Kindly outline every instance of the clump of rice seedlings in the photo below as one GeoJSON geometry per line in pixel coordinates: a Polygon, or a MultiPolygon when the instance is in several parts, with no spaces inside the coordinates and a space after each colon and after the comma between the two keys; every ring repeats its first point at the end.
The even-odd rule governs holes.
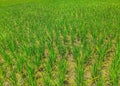
{"type": "Polygon", "coordinates": [[[57,45],[58,50],[59,48],[59,53],[63,58],[65,56],[66,52],[66,47],[63,43],[62,45],[62,39],[59,40],[58,38],[59,43],[57,45]]]}
{"type": "Polygon", "coordinates": [[[22,72],[25,61],[21,55],[18,55],[16,62],[16,68],[17,66],[16,70],[19,72],[22,72]]]}
{"type": "Polygon", "coordinates": [[[76,32],[77,34],[76,29],[77,28],[72,27],[71,34],[70,33],[71,37],[71,41],[73,45],[74,44],[76,36],[76,32]]]}
{"type": "Polygon", "coordinates": [[[41,66],[40,65],[42,61],[42,58],[44,54],[44,46],[45,45],[41,46],[38,48],[37,49],[35,57],[35,62],[34,62],[37,66],[41,66]]]}
{"type": "Polygon", "coordinates": [[[49,62],[51,67],[53,67],[56,60],[56,56],[57,57],[55,52],[52,48],[50,51],[50,55],[48,59],[48,63],[49,62]]]}
{"type": "Polygon", "coordinates": [[[101,74],[100,70],[101,70],[100,66],[101,68],[101,61],[99,61],[101,58],[102,57],[98,55],[98,59],[96,56],[96,59],[92,69],[92,76],[95,81],[96,84],[96,81],[100,78],[101,74]]]}
{"type": "Polygon", "coordinates": [[[28,67],[27,68],[28,81],[31,86],[36,86],[36,81],[34,75],[34,65],[30,63],[28,67]]]}
{"type": "Polygon", "coordinates": [[[0,85],[2,86],[3,84],[3,71],[0,71],[0,85]]]}
{"type": "Polygon", "coordinates": [[[2,56],[7,63],[8,64],[11,66],[12,66],[12,61],[9,55],[6,53],[4,49],[1,49],[0,52],[2,55],[2,56]]]}
{"type": "Polygon", "coordinates": [[[103,81],[102,80],[101,73],[100,69],[101,71],[101,67],[103,60],[104,62],[105,56],[111,44],[111,41],[104,43],[105,35],[107,34],[103,33],[102,36],[101,35],[97,42],[96,47],[98,56],[95,58],[95,62],[92,69],[92,76],[95,81],[95,83],[99,86],[100,86],[104,83],[102,83],[103,81]]]}
{"type": "Polygon", "coordinates": [[[0,85],[2,86],[3,84],[2,80],[0,78],[0,85]]]}
{"type": "Polygon", "coordinates": [[[59,77],[58,75],[58,85],[63,86],[64,86],[65,74],[66,76],[67,68],[67,62],[65,58],[63,56],[59,62],[58,67],[59,72],[58,70],[59,77]]]}
{"type": "Polygon", "coordinates": [[[92,68],[92,76],[95,83],[97,82],[101,75],[100,68],[101,65],[99,63],[95,63],[92,68]]]}
{"type": "Polygon", "coordinates": [[[96,85],[99,86],[103,86],[103,80],[101,76],[100,79],[99,77],[96,85]]]}
{"type": "Polygon", "coordinates": [[[92,51],[90,47],[92,47],[86,42],[82,43],[84,44],[82,50],[84,55],[83,59],[83,63],[87,63],[89,61],[92,51]]]}
{"type": "Polygon", "coordinates": [[[51,86],[49,75],[48,77],[47,75],[43,77],[44,83],[45,86],[51,86]]]}
{"type": "Polygon", "coordinates": [[[84,86],[84,72],[83,65],[82,64],[78,64],[77,68],[76,66],[77,72],[77,79],[76,83],[77,81],[77,86],[81,86],[79,85],[84,86]]]}
{"type": "Polygon", "coordinates": [[[120,66],[120,52],[119,54],[120,48],[120,40],[119,40],[116,46],[115,56],[112,62],[110,69],[110,81],[113,86],[119,86],[119,81],[120,69],[119,70],[120,66]]]}
{"type": "Polygon", "coordinates": [[[48,49],[49,49],[49,55],[48,55],[47,62],[45,63],[45,72],[46,72],[46,75],[44,75],[44,83],[45,85],[52,85],[54,80],[54,78],[52,72],[54,69],[53,68],[54,68],[54,64],[55,64],[56,58],[57,56],[53,48],[52,43],[50,43],[48,44],[48,49]],[[47,76],[46,75],[47,75],[47,76]],[[48,80],[49,79],[49,80],[48,80]]]}
{"type": "Polygon", "coordinates": [[[82,57],[81,53],[82,55],[81,51],[82,52],[80,48],[78,47],[74,47],[73,51],[73,55],[75,59],[77,67],[76,65],[76,82],[77,86],[81,86],[79,85],[83,86],[84,84],[84,74],[83,63],[82,59],[85,57],[82,57]]]}
{"type": "Polygon", "coordinates": [[[12,71],[11,76],[10,78],[13,85],[17,85],[17,83],[16,72],[14,71],[12,71]]]}
{"type": "Polygon", "coordinates": [[[58,85],[63,86],[63,84],[64,86],[65,76],[67,72],[67,67],[66,54],[66,46],[65,48],[64,43],[63,45],[61,41],[63,40],[61,39],[59,40],[58,38],[59,43],[57,45],[58,50],[59,48],[59,53],[60,57],[57,58],[59,58],[58,67],[58,85]]]}
{"type": "Polygon", "coordinates": [[[46,73],[47,71],[51,78],[52,76],[52,74],[51,74],[54,64],[56,60],[56,55],[53,49],[49,51],[49,55],[46,65],[46,73]]]}

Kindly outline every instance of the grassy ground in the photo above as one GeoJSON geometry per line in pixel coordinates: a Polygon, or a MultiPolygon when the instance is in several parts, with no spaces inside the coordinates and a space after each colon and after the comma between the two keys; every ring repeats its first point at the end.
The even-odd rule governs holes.
{"type": "Polygon", "coordinates": [[[1,0],[0,3],[0,86],[120,86],[120,26],[120,0],[90,0],[92,1],[86,0],[36,0],[37,1],[29,0],[1,0]]]}

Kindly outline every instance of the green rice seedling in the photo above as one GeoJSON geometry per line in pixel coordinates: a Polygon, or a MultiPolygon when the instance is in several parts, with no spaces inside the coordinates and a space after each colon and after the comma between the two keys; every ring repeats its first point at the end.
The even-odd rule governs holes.
{"type": "MultiPolygon", "coordinates": [[[[0,84],[1,86],[3,85],[3,71],[2,70],[0,70],[0,84]]],[[[1,67],[1,66],[0,66],[1,67]]],[[[2,69],[2,68],[1,68],[2,69]]]]}
{"type": "Polygon", "coordinates": [[[59,30],[55,30],[55,41],[56,45],[59,45],[60,41],[60,37],[59,39],[60,35],[59,37],[60,33],[59,30]]]}
{"type": "Polygon", "coordinates": [[[48,38],[47,43],[48,49],[52,49],[51,50],[53,49],[53,44],[52,40],[49,40],[48,38]]]}
{"type": "Polygon", "coordinates": [[[64,45],[62,43],[62,39],[60,37],[60,32],[57,33],[59,33],[56,39],[56,43],[58,50],[60,47],[60,46],[64,45]]]}
{"type": "Polygon", "coordinates": [[[93,66],[92,69],[92,77],[96,79],[96,78],[101,77],[98,75],[102,74],[100,72],[100,64],[98,62],[97,64],[98,60],[93,66]]]}
{"type": "Polygon", "coordinates": [[[8,46],[11,52],[13,53],[15,51],[15,47],[13,41],[8,41],[8,46]]]}
{"type": "Polygon", "coordinates": [[[80,33],[81,31],[80,41],[85,45],[87,45],[83,43],[86,43],[87,39],[86,36],[88,32],[86,28],[84,29],[83,30],[84,24],[81,28],[80,33]]]}
{"type": "Polygon", "coordinates": [[[93,65],[92,70],[92,76],[94,81],[97,86],[102,86],[103,85],[102,81],[103,83],[101,75],[101,71],[99,70],[101,70],[100,66],[101,68],[101,63],[98,62],[100,61],[95,61],[97,62],[93,65]]]}
{"type": "Polygon", "coordinates": [[[22,57],[24,56],[18,55],[16,62],[16,68],[17,66],[16,70],[19,72],[22,72],[23,70],[24,64],[25,66],[26,60],[22,57]]]}
{"type": "MultiPolygon", "coordinates": [[[[72,31],[71,34],[71,39],[72,45],[74,43],[76,36],[75,34],[77,33],[74,31],[72,31]]],[[[74,30],[74,29],[73,28],[73,30],[74,30]]]]}
{"type": "Polygon", "coordinates": [[[2,86],[3,84],[2,80],[0,78],[0,85],[2,86]]]}
{"type": "MultiPolygon", "coordinates": [[[[119,86],[119,71],[118,73],[119,70],[115,68],[115,66],[116,62],[112,61],[115,63],[112,63],[110,70],[110,76],[111,84],[117,86],[119,86]]],[[[118,66],[118,65],[117,64],[117,66],[118,66]]]]}
{"type": "Polygon", "coordinates": [[[16,74],[15,73],[17,72],[13,71],[12,71],[10,79],[11,79],[13,85],[17,85],[17,81],[16,74]]]}
{"type": "Polygon", "coordinates": [[[66,31],[68,35],[71,35],[71,30],[72,28],[70,24],[66,23],[65,24],[66,31]]]}
{"type": "Polygon", "coordinates": [[[46,64],[46,70],[48,73],[48,75],[49,73],[52,78],[52,74],[51,76],[52,69],[56,60],[56,55],[53,49],[52,49],[49,51],[49,55],[48,60],[46,64]]]}
{"type": "Polygon", "coordinates": [[[76,72],[78,72],[78,76],[80,76],[82,77],[78,77],[78,81],[81,81],[76,84],[79,86],[79,85],[84,86],[85,85],[84,80],[84,71],[83,66],[77,68],[80,69],[76,72]]]}
{"type": "Polygon", "coordinates": [[[48,77],[52,78],[52,73],[51,75],[52,69],[52,68],[48,60],[45,65],[45,70],[48,76],[48,77]]]}
{"type": "MultiPolygon", "coordinates": [[[[31,52],[30,47],[30,46],[25,43],[21,46],[21,50],[25,52],[24,53],[28,56],[26,57],[29,57],[31,53],[29,52],[31,52]]],[[[26,59],[26,58],[25,57],[25,59],[26,59]]]]}
{"type": "Polygon", "coordinates": [[[20,63],[22,63],[20,58],[19,60],[18,58],[17,62],[16,67],[17,65],[17,69],[16,70],[20,72],[22,71],[22,65],[24,65],[20,63]]]}
{"type": "Polygon", "coordinates": [[[83,41],[83,46],[82,50],[84,54],[83,61],[83,63],[87,63],[87,60],[88,62],[92,53],[92,51],[90,47],[91,47],[86,40],[84,43],[83,41]]]}
{"type": "Polygon", "coordinates": [[[59,54],[63,57],[65,56],[66,52],[66,47],[61,43],[60,42],[58,46],[57,46],[59,50],[59,54]]]}
{"type": "MultiPolygon", "coordinates": [[[[99,56],[95,58],[95,62],[92,68],[92,77],[94,78],[95,82],[96,83],[99,78],[101,74],[100,70],[101,62],[102,61],[98,61],[101,59],[101,56],[97,55],[99,56]]],[[[99,44],[101,44],[100,42],[99,44]]],[[[101,46],[100,45],[100,47],[101,47],[101,46]]],[[[97,48],[98,50],[98,47],[97,48]]]]}
{"type": "Polygon", "coordinates": [[[77,78],[76,82],[77,86],[84,86],[85,85],[84,82],[84,73],[83,64],[78,64],[76,68],[77,72],[77,73],[76,77],[77,75],[76,80],[77,78]]]}
{"type": "Polygon", "coordinates": [[[101,63],[103,61],[105,56],[107,52],[108,46],[108,44],[103,47],[102,45],[103,43],[103,39],[105,38],[102,38],[99,42],[98,40],[97,49],[98,55],[99,55],[98,59],[101,63]]]}
{"type": "Polygon", "coordinates": [[[99,86],[103,86],[103,82],[102,77],[99,77],[99,78],[96,85],[99,86]]]}
{"type": "Polygon", "coordinates": [[[12,66],[12,61],[10,57],[5,51],[4,49],[1,49],[0,52],[4,59],[7,63],[8,64],[11,66],[12,66]]]}
{"type": "Polygon", "coordinates": [[[59,81],[58,85],[61,86],[65,85],[64,84],[65,77],[67,70],[67,63],[65,59],[66,58],[62,58],[59,62],[58,71],[59,69],[59,76],[58,81],[59,81]]]}
{"type": "Polygon", "coordinates": [[[35,64],[38,66],[41,64],[43,55],[44,55],[44,46],[40,46],[38,50],[37,48],[37,52],[35,58],[35,64]]]}
{"type": "Polygon", "coordinates": [[[51,67],[53,67],[56,60],[56,56],[57,57],[53,49],[50,50],[50,55],[48,59],[49,62],[51,67]]]}
{"type": "Polygon", "coordinates": [[[80,55],[80,48],[78,47],[74,47],[72,53],[76,61],[76,64],[78,64],[77,58],[78,59],[80,55]]]}
{"type": "Polygon", "coordinates": [[[48,77],[47,75],[43,77],[44,82],[44,86],[51,86],[49,75],[48,77]]]}
{"type": "Polygon", "coordinates": [[[42,61],[42,57],[44,57],[44,52],[45,48],[44,50],[45,46],[44,44],[39,42],[37,38],[35,36],[36,42],[32,42],[31,46],[32,45],[30,48],[31,48],[31,56],[30,56],[32,60],[33,58],[33,62],[37,67],[40,66],[40,65],[42,61]]]}
{"type": "Polygon", "coordinates": [[[34,75],[34,68],[33,64],[29,64],[29,66],[27,68],[28,80],[29,84],[32,86],[36,86],[36,81],[34,75]]]}
{"type": "Polygon", "coordinates": [[[115,86],[119,86],[119,81],[120,69],[119,70],[120,66],[120,52],[119,54],[120,48],[120,39],[117,44],[116,51],[115,52],[115,56],[112,62],[110,69],[110,76],[111,84],[115,86]]]}
{"type": "Polygon", "coordinates": [[[97,30],[93,29],[92,30],[91,34],[92,34],[94,44],[96,44],[97,40],[96,42],[97,39],[97,37],[98,33],[97,30]]]}
{"type": "Polygon", "coordinates": [[[74,47],[73,51],[73,55],[75,59],[77,67],[76,65],[76,74],[77,72],[76,77],[76,82],[77,86],[84,86],[85,85],[84,82],[84,75],[83,62],[84,57],[81,57],[81,53],[79,52],[83,51],[78,47],[74,47]]]}
{"type": "Polygon", "coordinates": [[[52,82],[54,82],[54,78],[52,73],[53,67],[52,67],[50,62],[48,60],[45,65],[45,74],[43,76],[44,85],[47,86],[51,86],[55,83],[52,82]]]}
{"type": "Polygon", "coordinates": [[[65,26],[62,28],[64,28],[62,32],[61,30],[61,35],[62,33],[64,40],[65,45],[66,44],[67,36],[68,33],[65,26]]]}
{"type": "Polygon", "coordinates": [[[53,80],[52,69],[53,71],[54,64],[56,60],[56,56],[57,58],[55,51],[54,52],[52,41],[48,41],[47,43],[49,44],[47,44],[48,48],[48,52],[49,54],[46,60],[48,61],[45,63],[45,71],[47,75],[47,77],[45,74],[44,78],[44,82],[47,86],[48,84],[51,85],[52,83],[53,82],[49,82],[52,81],[53,80]],[[48,79],[51,81],[47,81],[48,79]],[[46,78],[45,79],[45,77],[46,77],[46,78]]]}
{"type": "Polygon", "coordinates": [[[103,34],[98,41],[96,47],[98,55],[98,56],[95,60],[95,64],[93,66],[92,77],[95,78],[96,78],[95,81],[98,86],[102,86],[103,82],[102,84],[103,81],[101,81],[102,79],[101,74],[101,70],[100,72],[102,63],[104,60],[108,50],[111,46],[111,41],[110,41],[106,43],[105,44],[103,47],[105,36],[107,34],[103,33],[103,34]]]}
{"type": "Polygon", "coordinates": [[[45,86],[50,85],[48,86],[52,86],[53,82],[51,81],[55,79],[54,78],[52,72],[53,68],[56,58],[55,52],[52,50],[50,51],[50,55],[45,65],[45,75],[43,76],[44,80],[44,82],[45,86]]]}

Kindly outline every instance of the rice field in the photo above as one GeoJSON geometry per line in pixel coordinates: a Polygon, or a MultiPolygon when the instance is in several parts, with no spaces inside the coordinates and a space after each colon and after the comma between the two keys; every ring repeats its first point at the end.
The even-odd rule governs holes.
{"type": "Polygon", "coordinates": [[[90,0],[92,1],[86,0],[0,0],[0,86],[120,86],[120,0],[90,0]]]}

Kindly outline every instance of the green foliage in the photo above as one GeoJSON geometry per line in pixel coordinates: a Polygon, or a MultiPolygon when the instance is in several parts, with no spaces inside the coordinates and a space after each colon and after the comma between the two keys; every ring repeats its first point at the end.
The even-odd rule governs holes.
{"type": "Polygon", "coordinates": [[[63,86],[67,84],[69,86],[70,80],[66,80],[66,77],[75,77],[75,82],[77,86],[83,86],[88,85],[91,80],[92,84],[91,85],[103,86],[106,82],[108,80],[109,84],[115,86],[119,86],[120,80],[119,82],[120,68],[120,36],[119,32],[120,32],[120,0],[90,0],[92,1],[86,0],[8,0],[1,0],[0,3],[0,70],[0,86],[4,85],[4,84],[8,83],[13,86],[15,85],[36,86],[40,84],[47,86],[63,86]],[[91,74],[86,77],[91,76],[90,80],[86,80],[89,78],[85,78],[86,70],[90,65],[90,70],[86,72],[88,72],[91,74]],[[75,63],[75,70],[73,74],[69,75],[71,70],[72,62],[75,63]],[[105,70],[108,74],[104,77],[108,78],[105,82],[103,73],[102,75],[102,70],[105,70]],[[103,66],[103,64],[108,61],[106,70],[103,66]],[[73,60],[75,61],[71,61],[71,57],[73,60]]]}

